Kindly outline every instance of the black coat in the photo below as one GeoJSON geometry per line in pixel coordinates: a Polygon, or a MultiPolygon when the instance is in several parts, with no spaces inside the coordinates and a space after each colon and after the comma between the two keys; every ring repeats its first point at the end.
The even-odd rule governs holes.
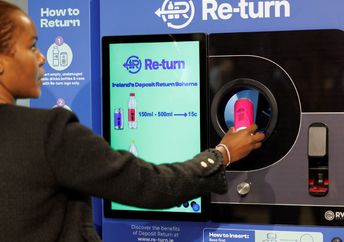
{"type": "Polygon", "coordinates": [[[90,196],[101,197],[125,204],[150,208],[162,208],[171,207],[209,192],[223,193],[227,190],[227,186],[221,153],[212,149],[204,152],[187,162],[164,165],[154,165],[137,158],[127,151],[114,151],[103,138],[96,135],[89,129],[79,123],[76,117],[72,112],[59,108],[51,110],[36,109],[11,105],[0,105],[0,224],[0,241],[46,242],[55,241],[65,242],[100,241],[93,227],[91,202],[90,196]],[[200,161],[206,161],[206,167],[202,166],[200,161]],[[213,159],[214,163],[208,162],[208,158],[213,159]]]}

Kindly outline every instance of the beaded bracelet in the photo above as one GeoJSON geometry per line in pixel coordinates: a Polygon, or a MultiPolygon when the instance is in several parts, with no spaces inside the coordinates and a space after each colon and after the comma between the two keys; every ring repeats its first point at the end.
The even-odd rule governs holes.
{"type": "Polygon", "coordinates": [[[228,166],[231,162],[231,157],[230,152],[228,148],[225,144],[220,144],[222,143],[218,144],[215,148],[223,147],[226,151],[229,162],[225,165],[228,166]]]}

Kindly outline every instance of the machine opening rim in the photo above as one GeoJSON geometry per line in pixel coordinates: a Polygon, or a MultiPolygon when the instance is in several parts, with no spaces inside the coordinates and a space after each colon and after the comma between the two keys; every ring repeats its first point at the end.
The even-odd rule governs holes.
{"type": "MultiPolygon", "coordinates": [[[[267,126],[264,133],[266,134],[265,140],[269,138],[276,126],[278,118],[278,107],[276,99],[272,93],[265,85],[258,81],[250,78],[239,78],[231,81],[224,85],[217,93],[214,97],[213,101],[211,105],[211,118],[212,124],[217,133],[222,138],[228,130],[223,117],[224,110],[226,105],[231,98],[238,93],[244,90],[255,90],[265,98],[269,105],[271,109],[271,116],[267,126]]],[[[260,130],[260,127],[257,128],[260,130]]]]}

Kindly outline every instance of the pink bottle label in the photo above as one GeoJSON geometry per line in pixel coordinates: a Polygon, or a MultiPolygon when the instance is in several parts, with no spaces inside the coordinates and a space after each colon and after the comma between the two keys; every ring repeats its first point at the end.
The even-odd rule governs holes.
{"type": "Polygon", "coordinates": [[[236,101],[234,105],[234,127],[237,131],[248,127],[253,124],[254,120],[254,107],[253,102],[249,99],[245,98],[241,98],[236,101]]]}
{"type": "Polygon", "coordinates": [[[135,109],[128,109],[128,121],[133,121],[134,123],[135,119],[135,109]]]}

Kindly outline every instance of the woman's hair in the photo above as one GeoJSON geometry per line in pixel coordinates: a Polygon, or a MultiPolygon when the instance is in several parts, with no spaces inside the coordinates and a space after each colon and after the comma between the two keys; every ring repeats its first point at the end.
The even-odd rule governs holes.
{"type": "Polygon", "coordinates": [[[11,52],[12,46],[12,36],[16,28],[15,19],[11,16],[13,12],[18,11],[22,11],[19,7],[3,0],[0,0],[0,50],[0,54],[8,54],[11,52]]]}

